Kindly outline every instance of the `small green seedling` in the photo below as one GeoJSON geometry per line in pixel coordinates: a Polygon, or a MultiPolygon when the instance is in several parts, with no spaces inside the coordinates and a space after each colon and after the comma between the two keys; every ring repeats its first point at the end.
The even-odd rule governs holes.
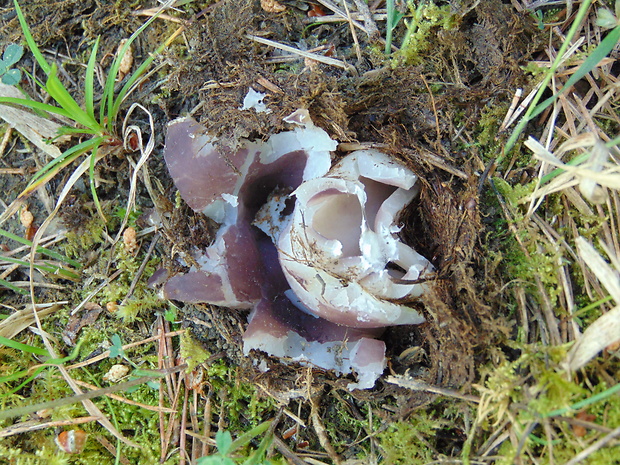
{"type": "Polygon", "coordinates": [[[128,359],[122,346],[122,340],[118,334],[114,334],[111,339],[112,344],[109,349],[110,353],[110,357],[115,358],[119,358],[128,359]]]}
{"type": "Polygon", "coordinates": [[[396,0],[387,0],[386,5],[387,12],[386,19],[386,37],[385,54],[388,55],[391,53],[391,48],[393,40],[393,31],[404,16],[404,14],[396,8],[396,0]]]}
{"type": "Polygon", "coordinates": [[[11,68],[22,58],[24,50],[22,46],[17,44],[9,44],[5,50],[0,61],[0,79],[3,84],[16,86],[21,82],[21,71],[16,68],[11,68]]]}
{"type": "Polygon", "coordinates": [[[270,420],[262,423],[243,434],[233,441],[232,437],[230,432],[221,430],[216,433],[215,441],[218,452],[212,455],[198,459],[197,465],[235,465],[239,464],[248,465],[259,465],[273,463],[265,457],[267,450],[273,439],[273,435],[268,432],[272,422],[270,420]],[[257,449],[252,453],[245,457],[232,457],[233,453],[249,444],[251,440],[268,431],[261,441],[257,449]]]}
{"type": "MultiPolygon", "coordinates": [[[[123,348],[122,340],[118,334],[114,334],[111,338],[112,344],[109,349],[111,359],[112,358],[119,358],[124,360],[134,367],[134,370],[129,379],[134,380],[141,377],[148,376],[153,376],[158,377],[159,375],[147,370],[139,369],[138,365],[129,358],[123,348]]],[[[152,389],[158,389],[160,384],[158,380],[152,380],[145,383],[152,389]]],[[[140,385],[136,385],[127,389],[128,394],[139,389],[140,385]]]]}

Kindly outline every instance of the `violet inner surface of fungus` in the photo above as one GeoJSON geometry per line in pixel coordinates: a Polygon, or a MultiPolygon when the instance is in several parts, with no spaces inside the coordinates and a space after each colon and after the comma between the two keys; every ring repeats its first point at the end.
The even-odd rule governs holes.
{"type": "Polygon", "coordinates": [[[227,307],[251,310],[248,327],[243,337],[245,354],[257,348],[271,355],[308,363],[343,374],[356,372],[359,382],[349,384],[350,389],[372,387],[385,368],[385,344],[377,338],[386,326],[421,323],[425,319],[410,307],[398,302],[423,294],[426,284],[416,283],[433,269],[428,261],[398,238],[398,214],[417,194],[416,175],[383,153],[373,150],[354,151],[331,168],[331,154],[338,145],[327,133],[313,124],[306,110],[298,110],[284,120],[295,125],[295,129],[273,135],[265,142],[242,141],[236,151],[220,151],[201,125],[191,118],[180,118],[169,123],[164,154],[168,168],[181,195],[191,208],[206,215],[221,224],[213,243],[204,251],[196,251],[192,259],[198,264],[185,274],[173,276],[164,286],[164,297],[191,303],[204,302],[227,307]]]}

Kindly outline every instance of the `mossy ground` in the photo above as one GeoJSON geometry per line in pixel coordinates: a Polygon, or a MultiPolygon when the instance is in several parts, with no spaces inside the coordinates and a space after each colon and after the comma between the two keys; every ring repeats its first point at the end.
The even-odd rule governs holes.
{"type": "MultiPolygon", "coordinates": [[[[561,192],[548,196],[533,217],[524,200],[536,190],[537,163],[521,144],[505,159],[502,150],[509,131],[499,129],[517,87],[528,93],[546,67],[541,65],[552,28],[544,22],[566,20],[558,8],[529,12],[499,1],[436,2],[417,8],[417,23],[401,51],[387,58],[379,41],[357,30],[360,58],[348,24],[313,22],[304,9],[309,2],[288,2],[285,13],[269,13],[254,0],[188,2],[171,15],[185,21],[186,30],[159,61],[163,66],[130,97],[146,106],[156,120],[156,149],[138,187],[136,212],[129,224],[140,233],[137,250],[111,240],[118,234],[129,187],[130,153],[100,161],[95,175],[107,222],[98,217],[86,184],[77,187],[64,205],[53,229],[65,235],[54,248],[83,263],[77,283],[37,274],[31,279],[59,285],[53,288],[34,288],[37,302],[63,302],[41,322],[61,356],[80,344],[79,357],[66,363],[74,380],[106,387],[103,377],[114,364],[126,364],[134,375],[187,363],[189,369],[119,393],[134,404],[103,397],[93,400],[120,433],[140,447],[125,446],[96,422],[34,430],[0,439],[0,463],[179,463],[214,451],[213,432],[224,429],[236,437],[267,420],[276,419],[274,432],[287,449],[273,445],[269,452],[281,464],[288,451],[298,458],[330,463],[418,464],[456,460],[465,463],[565,463],[620,425],[617,349],[611,348],[582,370],[569,376],[562,364],[575,338],[575,326],[584,329],[611,308],[604,291],[574,256],[574,239],[578,234],[593,242],[601,235],[617,245],[618,196],[601,206],[591,206],[561,192]],[[239,343],[247,315],[206,305],[185,306],[162,300],[147,281],[161,266],[175,272],[183,268],[176,258],[193,249],[207,247],[217,224],[191,212],[175,192],[160,154],[167,121],[190,112],[228,147],[243,137],[259,139],[284,128],[281,118],[301,107],[308,108],[315,122],[341,142],[376,143],[415,170],[423,184],[420,199],[404,216],[403,236],[435,264],[440,279],[423,304],[427,323],[418,327],[391,328],[387,333],[390,375],[410,375],[440,390],[413,390],[381,379],[372,391],[347,392],[345,378],[257,355],[243,357],[239,343]],[[245,38],[249,32],[304,49],[322,45],[353,65],[352,72],[300,60],[278,61],[280,55],[245,38]],[[60,430],[79,428],[90,434],[85,450],[77,454],[59,453],[54,440],[60,430]],[[238,110],[249,86],[268,93],[269,115],[238,110]],[[87,299],[93,320],[71,312],[87,299]],[[147,228],[154,214],[165,224],[157,233],[147,228]],[[505,161],[492,172],[487,170],[499,156],[505,161]],[[265,374],[255,367],[260,363],[271,368],[265,374]],[[119,351],[120,344],[137,344],[119,351]]],[[[43,1],[22,2],[36,41],[63,65],[63,81],[79,98],[84,66],[94,39],[101,35],[101,55],[114,54],[119,42],[137,29],[144,19],[134,14],[139,2],[120,1],[112,3],[68,0],[53,5],[43,1]]],[[[74,395],[56,367],[48,367],[34,380],[12,394],[19,381],[2,378],[44,362],[36,356],[0,345],[0,410],[74,395]]],[[[46,162],[23,137],[13,133],[4,149],[3,168],[22,168],[27,175],[0,174],[3,201],[8,204],[24,187],[30,174],[46,162]]],[[[179,25],[164,19],[156,21],[135,44],[134,59],[137,63],[179,25]]],[[[49,417],[33,413],[0,423],[4,429],[26,421],[39,423],[87,416],[80,402],[53,408],[49,417]]],[[[37,223],[42,222],[67,176],[62,173],[28,201],[37,223]]],[[[20,40],[20,30],[9,6],[0,7],[0,48],[20,40]]],[[[0,289],[3,319],[30,304],[30,297],[0,289]]],[[[588,463],[613,464],[618,442],[590,454],[588,463]]],[[[41,348],[39,336],[26,329],[11,338],[41,348]]],[[[618,132],[617,115],[606,115],[599,127],[611,136],[618,132]]],[[[395,45],[400,46],[408,28],[402,21],[394,31],[395,45]]],[[[8,276],[15,282],[30,278],[23,266],[8,276]]],[[[236,455],[237,460],[259,446],[260,436],[236,455]]],[[[543,125],[529,125],[528,135],[545,136],[543,125]]],[[[17,220],[2,227],[24,235],[17,220]]],[[[561,119],[557,137],[570,132],[561,119]]],[[[26,55],[20,64],[32,70],[32,59],[26,55]]],[[[6,240],[9,251],[18,245],[6,240]]]]}

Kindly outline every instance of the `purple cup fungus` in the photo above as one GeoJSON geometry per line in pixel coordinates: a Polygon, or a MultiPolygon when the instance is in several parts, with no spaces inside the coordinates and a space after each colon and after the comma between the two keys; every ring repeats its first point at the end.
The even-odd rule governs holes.
{"type": "Polygon", "coordinates": [[[397,220],[400,212],[417,195],[416,176],[408,169],[376,150],[354,151],[331,168],[331,154],[338,145],[327,133],[313,124],[306,110],[299,110],[285,119],[295,129],[273,135],[265,142],[242,141],[236,150],[220,151],[201,125],[191,118],[180,118],[169,123],[164,153],[167,166],[182,197],[193,210],[203,213],[221,225],[212,244],[204,251],[196,251],[194,260],[199,266],[169,279],[164,287],[164,297],[191,303],[206,303],[240,309],[251,309],[248,328],[243,336],[244,354],[255,348],[273,356],[309,364],[341,374],[356,373],[358,381],[348,385],[349,389],[370,389],[386,367],[384,342],[378,339],[385,326],[422,323],[425,319],[402,301],[420,296],[428,284],[418,283],[433,269],[429,261],[399,239],[397,220]]]}

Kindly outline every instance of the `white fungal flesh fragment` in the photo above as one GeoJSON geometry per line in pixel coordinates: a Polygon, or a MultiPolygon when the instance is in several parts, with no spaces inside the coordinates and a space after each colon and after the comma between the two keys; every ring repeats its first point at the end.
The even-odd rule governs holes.
{"type": "Polygon", "coordinates": [[[258,113],[266,113],[268,114],[272,112],[263,101],[266,96],[266,94],[256,91],[251,87],[244,98],[242,107],[240,107],[240,110],[254,109],[258,113]]]}
{"type": "Polygon", "coordinates": [[[341,374],[357,373],[358,382],[349,385],[350,389],[371,388],[386,367],[385,344],[377,338],[386,326],[401,324],[418,324],[425,320],[416,311],[397,301],[422,295],[428,285],[415,282],[424,279],[433,268],[428,261],[398,238],[400,212],[417,194],[416,175],[383,153],[373,150],[353,152],[331,168],[331,154],[337,144],[323,130],[313,125],[306,110],[299,110],[284,120],[297,126],[292,130],[273,135],[264,144],[241,140],[239,149],[228,151],[216,148],[215,141],[191,118],[178,119],[169,124],[164,154],[169,170],[180,193],[190,207],[221,223],[213,242],[204,252],[194,257],[196,264],[188,273],[171,277],[163,287],[165,297],[192,303],[203,302],[234,308],[252,309],[248,327],[243,337],[245,354],[257,349],[287,360],[311,364],[341,374]]]}

